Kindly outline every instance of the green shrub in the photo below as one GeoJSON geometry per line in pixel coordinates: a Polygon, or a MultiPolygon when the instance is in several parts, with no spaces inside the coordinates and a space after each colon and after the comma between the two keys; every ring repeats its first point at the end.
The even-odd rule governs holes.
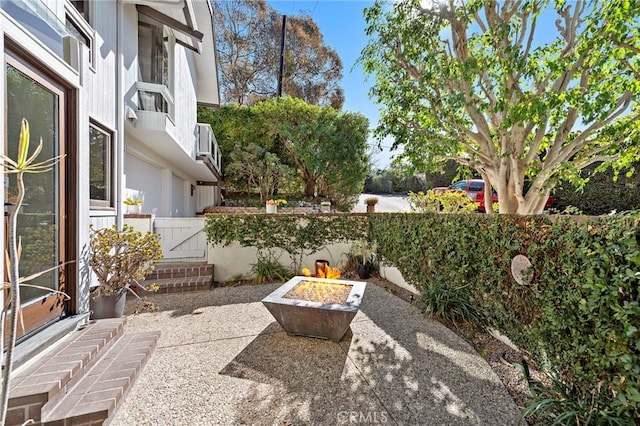
{"type": "MultiPolygon", "coordinates": [[[[407,281],[421,290],[424,299],[449,307],[452,316],[470,301],[481,325],[497,328],[548,372],[561,379],[575,406],[589,407],[576,415],[584,423],[588,416],[629,424],[640,415],[640,308],[637,303],[640,274],[640,215],[610,216],[579,225],[569,217],[555,217],[553,224],[549,216],[449,215],[426,214],[389,214],[372,216],[372,238],[377,241],[379,255],[400,270],[407,281]],[[533,263],[533,279],[529,285],[519,285],[510,274],[510,262],[516,254],[526,255],[533,263]],[[468,289],[468,298],[461,296],[460,288],[468,289]]],[[[555,408],[561,413],[566,407],[559,401],[555,408]]]]}
{"type": "Polygon", "coordinates": [[[393,186],[391,179],[384,175],[375,175],[373,176],[369,176],[365,181],[364,192],[373,193],[394,193],[393,186]]]}
{"type": "Polygon", "coordinates": [[[535,388],[537,397],[530,409],[549,417],[540,419],[542,423],[603,424],[633,424],[640,415],[640,213],[602,217],[581,223],[568,216],[525,216],[468,214],[448,215],[429,213],[390,213],[382,215],[239,215],[235,216],[213,215],[206,218],[209,241],[214,244],[237,241],[243,246],[255,246],[261,249],[278,247],[297,257],[331,242],[365,239],[377,242],[377,257],[399,269],[405,280],[421,291],[421,299],[431,312],[449,320],[470,319],[482,326],[495,328],[510,338],[528,357],[554,378],[554,387],[550,389],[535,388]],[[510,273],[511,260],[518,254],[526,255],[532,262],[532,279],[526,284],[518,284],[510,273]]]}
{"type": "Polygon", "coordinates": [[[459,191],[453,191],[437,192],[430,190],[425,193],[421,192],[416,193],[408,192],[408,200],[412,211],[423,212],[437,212],[450,213],[473,212],[478,209],[479,203],[472,201],[466,193],[459,191]]]}
{"type": "Polygon", "coordinates": [[[479,321],[479,316],[473,303],[469,298],[470,293],[469,288],[470,284],[455,286],[450,285],[445,286],[439,283],[432,285],[425,285],[419,299],[428,313],[449,323],[456,324],[460,321],[478,323],[479,321]]]}
{"type": "Polygon", "coordinates": [[[258,252],[257,261],[251,265],[251,271],[257,282],[262,284],[276,282],[284,282],[286,281],[295,275],[295,271],[279,263],[276,256],[274,255],[273,250],[266,250],[266,254],[262,252],[258,252]]]}
{"type": "Polygon", "coordinates": [[[613,211],[619,212],[640,209],[640,163],[636,162],[632,165],[637,170],[629,176],[622,172],[615,181],[612,169],[593,174],[598,164],[590,165],[580,173],[584,177],[591,176],[582,190],[577,190],[571,183],[563,182],[554,192],[554,207],[560,212],[570,205],[589,215],[596,215],[607,214],[613,211]]]}
{"type": "Polygon", "coordinates": [[[336,242],[346,242],[356,239],[362,239],[367,236],[368,224],[366,216],[337,214],[331,215],[282,214],[274,215],[256,214],[222,215],[207,215],[205,229],[209,243],[214,245],[219,244],[227,245],[233,242],[237,242],[243,247],[254,247],[260,250],[279,249],[285,251],[293,260],[292,270],[299,271],[303,257],[321,249],[328,244],[336,242]]]}
{"type": "Polygon", "coordinates": [[[422,191],[426,191],[427,189],[426,184],[424,178],[414,175],[410,175],[412,176],[407,177],[405,187],[401,190],[402,192],[407,191],[417,192],[422,191]]]}

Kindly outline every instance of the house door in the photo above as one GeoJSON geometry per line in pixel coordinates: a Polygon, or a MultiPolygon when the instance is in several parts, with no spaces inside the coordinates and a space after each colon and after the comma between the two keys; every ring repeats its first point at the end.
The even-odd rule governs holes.
{"type": "MultiPolygon", "coordinates": [[[[37,162],[65,153],[67,105],[66,90],[30,63],[7,52],[5,56],[5,84],[6,90],[5,107],[5,153],[11,158],[16,159],[22,117],[28,120],[30,127],[30,156],[42,137],[43,147],[37,162]]],[[[26,191],[22,207],[18,217],[17,236],[21,238],[22,253],[20,261],[20,276],[27,276],[65,262],[67,257],[65,244],[67,237],[65,186],[66,158],[50,170],[43,173],[25,174],[24,181],[26,191]]],[[[72,291],[66,277],[64,267],[45,274],[27,283],[38,287],[21,287],[20,293],[23,321],[19,321],[18,336],[23,336],[36,331],[61,317],[65,311],[65,303],[62,295],[51,290],[67,292],[72,291]]],[[[16,176],[12,174],[4,178],[5,212],[5,231],[11,202],[18,192],[16,176]]],[[[6,247],[9,238],[4,238],[6,247]]]]}

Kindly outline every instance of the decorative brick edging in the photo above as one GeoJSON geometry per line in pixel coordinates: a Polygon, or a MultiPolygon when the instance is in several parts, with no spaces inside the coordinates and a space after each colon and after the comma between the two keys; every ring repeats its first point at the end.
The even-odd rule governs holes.
{"type": "MultiPolygon", "coordinates": [[[[252,214],[262,213],[266,214],[266,208],[246,207],[239,207],[216,206],[205,208],[203,214],[237,214],[241,213],[252,214]]],[[[295,214],[317,214],[321,212],[313,207],[278,207],[278,214],[282,213],[295,214]]]]}

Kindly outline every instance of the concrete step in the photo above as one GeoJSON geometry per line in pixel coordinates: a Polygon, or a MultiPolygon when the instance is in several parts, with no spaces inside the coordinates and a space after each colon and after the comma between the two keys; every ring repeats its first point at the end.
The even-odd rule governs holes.
{"type": "Polygon", "coordinates": [[[126,318],[93,321],[80,330],[73,331],[53,349],[37,357],[17,370],[13,374],[9,396],[9,409],[7,415],[7,424],[21,424],[27,420],[32,419],[37,422],[41,420],[43,411],[47,410],[46,406],[56,405],[73,386],[78,383],[85,373],[96,363],[100,356],[110,348],[123,334],[126,318]]]}
{"type": "Polygon", "coordinates": [[[43,414],[42,425],[48,426],[69,425],[87,425],[106,424],[114,417],[117,408],[124,398],[156,348],[160,332],[126,333],[110,348],[100,358],[95,364],[64,397],[49,411],[43,414]]]}
{"type": "Polygon", "coordinates": [[[202,263],[156,263],[154,266],[154,271],[147,275],[146,280],[149,281],[173,278],[175,279],[193,277],[211,277],[214,273],[214,268],[212,264],[202,263]]]}
{"type": "MultiPolygon", "coordinates": [[[[162,294],[167,293],[179,293],[203,290],[209,290],[211,287],[211,283],[212,277],[187,277],[185,278],[174,278],[154,280],[148,280],[142,283],[147,289],[149,285],[154,284],[158,286],[158,289],[156,293],[162,294]]],[[[149,295],[154,293],[144,291],[143,289],[135,288],[134,289],[138,295],[143,296],[149,295]]]]}
{"type": "MultiPolygon", "coordinates": [[[[146,280],[141,283],[146,289],[152,284],[158,285],[158,289],[157,293],[178,293],[202,290],[209,290],[213,281],[214,265],[203,263],[157,263],[153,272],[147,276],[146,280]]],[[[142,289],[134,287],[135,291],[142,296],[150,294],[142,289]]]]}

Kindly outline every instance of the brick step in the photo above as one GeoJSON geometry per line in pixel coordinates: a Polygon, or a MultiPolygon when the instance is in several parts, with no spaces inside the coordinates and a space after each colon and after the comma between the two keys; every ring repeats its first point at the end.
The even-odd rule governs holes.
{"type": "Polygon", "coordinates": [[[95,364],[61,400],[49,411],[43,415],[42,422],[43,426],[74,425],[91,425],[108,423],[114,416],[117,407],[124,398],[156,348],[160,332],[126,333],[110,348],[105,352],[95,364]]]}
{"type": "Polygon", "coordinates": [[[42,413],[47,410],[47,405],[51,406],[57,404],[70,388],[77,384],[84,374],[96,363],[100,356],[110,348],[123,334],[125,318],[108,319],[91,322],[82,329],[73,332],[54,349],[16,370],[13,375],[9,397],[9,408],[7,416],[7,424],[21,424],[27,420],[32,419],[37,422],[42,418],[42,413]]]}
{"type": "Polygon", "coordinates": [[[159,280],[173,278],[202,277],[212,277],[214,273],[214,265],[205,263],[156,263],[153,270],[146,278],[147,281],[159,280]]]}
{"type": "MultiPolygon", "coordinates": [[[[152,284],[158,285],[157,293],[163,294],[166,293],[179,293],[203,290],[210,290],[213,276],[209,276],[173,278],[151,280],[147,280],[142,283],[145,287],[147,287],[152,284]]],[[[141,296],[152,294],[141,289],[134,290],[141,296]]]]}

